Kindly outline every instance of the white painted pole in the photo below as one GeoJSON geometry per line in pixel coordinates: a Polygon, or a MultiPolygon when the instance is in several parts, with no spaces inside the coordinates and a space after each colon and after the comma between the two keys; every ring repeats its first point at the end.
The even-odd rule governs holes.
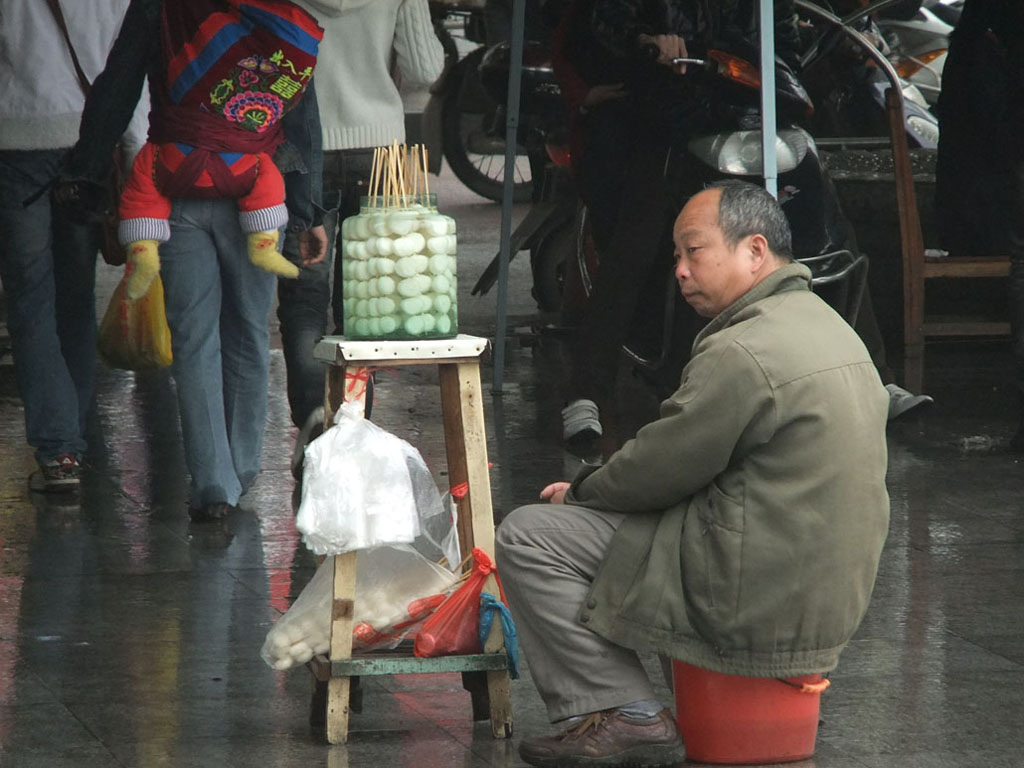
{"type": "Polygon", "coordinates": [[[776,198],[778,195],[778,177],[776,143],[776,98],[774,20],[774,0],[760,0],[760,47],[762,138],[762,154],[765,189],[776,198]]]}
{"type": "Polygon", "coordinates": [[[517,156],[517,134],[519,119],[525,13],[525,0],[514,0],[512,22],[505,139],[506,143],[501,225],[497,303],[497,314],[492,392],[501,394],[503,387],[506,341],[509,262],[511,257],[510,244],[516,160],[517,156]]]}

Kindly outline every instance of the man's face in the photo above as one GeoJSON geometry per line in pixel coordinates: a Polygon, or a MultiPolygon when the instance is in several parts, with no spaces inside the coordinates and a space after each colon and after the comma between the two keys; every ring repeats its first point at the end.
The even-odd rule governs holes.
{"type": "Polygon", "coordinates": [[[750,289],[757,282],[756,265],[752,259],[750,244],[751,237],[743,238],[733,247],[729,247],[718,225],[718,208],[721,191],[716,188],[699,192],[685,206],[676,221],[673,232],[676,262],[675,273],[683,297],[702,317],[714,317],[750,289]]]}

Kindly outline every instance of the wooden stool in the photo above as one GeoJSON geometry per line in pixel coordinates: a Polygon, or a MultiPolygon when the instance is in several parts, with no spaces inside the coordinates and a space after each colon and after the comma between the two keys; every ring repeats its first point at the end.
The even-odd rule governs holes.
{"type": "MultiPolygon", "coordinates": [[[[469,491],[458,503],[458,532],[464,557],[476,546],[494,558],[494,530],[479,365],[487,340],[459,334],[455,339],[410,341],[352,341],[339,336],[323,338],[314,349],[315,358],[328,364],[325,386],[325,428],[332,426],[334,414],[344,401],[362,400],[366,391],[361,385],[370,366],[438,365],[441,402],[449,477],[452,487],[465,484],[469,491]]],[[[507,664],[500,622],[495,621],[482,654],[420,659],[407,652],[352,654],[353,608],[356,583],[356,553],[335,556],[331,636],[329,657],[318,656],[308,663],[316,682],[327,684],[326,733],[330,744],[344,744],[348,740],[350,676],[461,671],[473,700],[474,718],[489,717],[495,739],[512,736],[512,718],[507,664]]],[[[493,574],[484,589],[497,596],[498,592],[493,574]]]]}

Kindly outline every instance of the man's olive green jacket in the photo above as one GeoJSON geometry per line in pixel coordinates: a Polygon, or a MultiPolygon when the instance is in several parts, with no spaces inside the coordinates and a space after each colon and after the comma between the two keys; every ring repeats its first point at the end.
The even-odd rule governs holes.
{"type": "Polygon", "coordinates": [[[809,290],[809,271],[794,263],[775,271],[711,321],[696,341],[679,389],[661,405],[661,417],[643,428],[603,466],[574,480],[565,502],[627,513],[578,618],[600,635],[635,650],[654,650],[710,670],[748,676],[790,676],[831,670],[866,612],[888,526],[889,504],[885,485],[887,394],[861,341],[845,321],[809,290]]]}

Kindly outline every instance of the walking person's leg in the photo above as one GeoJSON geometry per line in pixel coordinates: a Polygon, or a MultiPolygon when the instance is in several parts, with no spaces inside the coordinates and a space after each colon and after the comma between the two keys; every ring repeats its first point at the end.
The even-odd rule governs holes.
{"type": "Polygon", "coordinates": [[[0,155],[0,238],[5,246],[0,251],[0,274],[8,305],[8,323],[19,393],[24,404],[27,442],[35,448],[35,456],[42,469],[38,490],[73,490],[79,486],[79,461],[87,447],[80,428],[80,394],[63,353],[57,318],[54,266],[54,250],[58,245],[53,236],[54,221],[49,196],[44,194],[26,208],[22,203],[53,179],[58,169],[61,153],[57,151],[2,151],[0,155]]]}
{"type": "MultiPolygon", "coordinates": [[[[226,201],[175,200],[170,218],[171,238],[161,246],[161,273],[165,288],[166,314],[171,333],[173,358],[172,373],[176,383],[185,459],[191,477],[190,511],[195,519],[226,513],[225,505],[235,505],[242,491],[229,444],[226,423],[220,324],[222,300],[221,270],[213,231],[215,207],[226,201]]],[[[229,224],[241,243],[238,258],[248,261],[242,234],[235,217],[229,224]]],[[[233,200],[225,203],[233,211],[233,200]]],[[[272,283],[274,277],[264,273],[272,283]]]]}
{"type": "Polygon", "coordinates": [[[601,435],[602,430],[597,411],[608,406],[613,400],[622,344],[626,340],[642,290],[646,284],[652,268],[659,258],[664,260],[666,279],[670,272],[670,250],[659,254],[659,244],[665,241],[675,215],[670,194],[662,172],[664,153],[649,148],[637,147],[632,153],[615,227],[603,251],[593,291],[586,307],[578,341],[574,348],[567,397],[568,406],[563,412],[563,438],[568,440],[578,436],[601,435]]]}
{"type": "MultiPolygon", "coordinates": [[[[340,187],[340,202],[337,221],[338,229],[336,252],[340,252],[341,242],[341,225],[345,218],[359,213],[361,197],[368,195],[368,188],[373,159],[373,149],[347,150],[340,153],[342,174],[340,187]]],[[[332,311],[336,333],[342,333],[344,325],[343,298],[343,275],[339,259],[334,275],[334,291],[332,297],[332,311]]]]}
{"type": "Polygon", "coordinates": [[[326,333],[331,304],[331,272],[334,259],[336,231],[338,226],[338,207],[342,178],[342,165],[339,152],[324,152],[322,167],[322,196],[326,211],[322,219],[328,243],[324,259],[314,264],[303,266],[296,233],[287,233],[284,239],[283,254],[301,269],[296,280],[279,280],[277,313],[286,368],[287,395],[292,423],[300,429],[291,460],[291,470],[297,480],[301,475],[305,446],[322,432],[324,379],[324,367],[313,358],[313,348],[326,333]]]}
{"type": "Polygon", "coordinates": [[[1013,341],[1013,347],[1015,382],[1021,414],[1017,429],[1010,442],[1011,448],[1017,452],[1024,452],[1024,159],[1017,158],[1012,165],[1009,212],[1008,237],[1011,271],[1010,276],[1011,330],[1013,341]]]}
{"type": "Polygon", "coordinates": [[[220,268],[222,298],[219,318],[225,426],[233,466],[243,494],[250,488],[259,471],[263,438],[266,422],[269,373],[269,321],[276,280],[275,276],[253,265],[247,257],[245,235],[237,225],[232,225],[233,201],[217,201],[213,208],[213,232],[220,268]]]}
{"type": "Polygon", "coordinates": [[[53,250],[57,329],[63,355],[78,396],[78,413],[80,434],[84,435],[86,422],[92,406],[97,362],[97,327],[95,297],[96,261],[100,243],[100,234],[97,227],[72,223],[55,207],[53,215],[54,246],[53,250]]]}

